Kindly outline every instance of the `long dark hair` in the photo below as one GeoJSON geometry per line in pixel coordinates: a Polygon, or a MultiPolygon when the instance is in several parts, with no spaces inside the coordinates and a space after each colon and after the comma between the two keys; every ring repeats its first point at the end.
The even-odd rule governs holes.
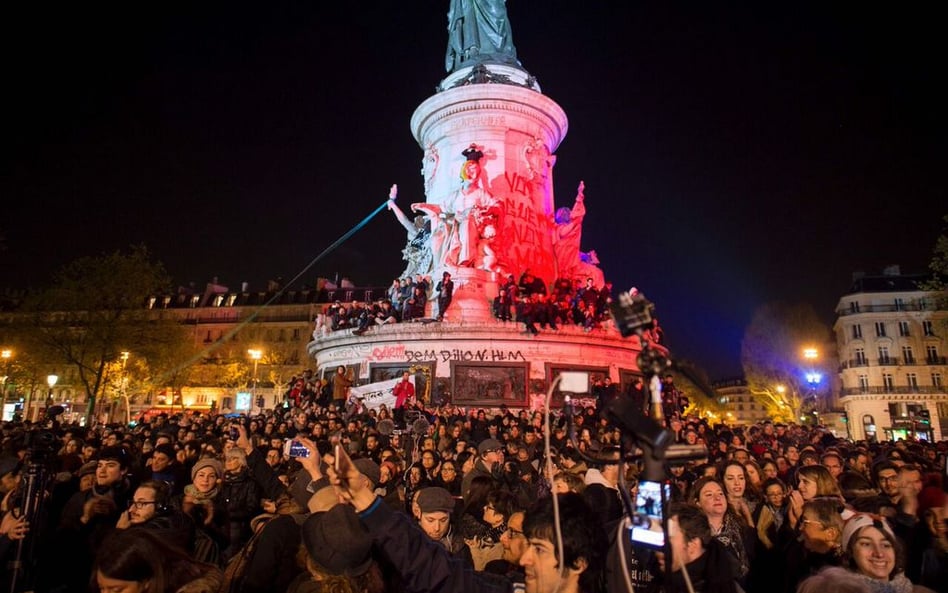
{"type": "Polygon", "coordinates": [[[168,593],[176,591],[186,584],[217,569],[209,565],[195,561],[184,551],[168,544],[148,529],[118,530],[105,540],[96,555],[95,565],[91,577],[91,590],[96,593],[100,592],[97,579],[98,572],[107,578],[141,583],[148,580],[150,593],[168,593]]]}

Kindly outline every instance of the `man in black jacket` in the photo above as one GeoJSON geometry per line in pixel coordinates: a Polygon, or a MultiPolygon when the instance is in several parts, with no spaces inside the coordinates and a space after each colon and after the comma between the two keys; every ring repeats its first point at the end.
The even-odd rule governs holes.
{"type": "Polygon", "coordinates": [[[439,293],[438,300],[438,320],[443,321],[444,315],[447,309],[450,305],[453,297],[454,284],[450,273],[446,271],[443,274],[443,279],[437,284],[436,289],[439,293]]]}
{"type": "MultiPolygon", "coordinates": [[[[338,494],[354,507],[377,547],[400,573],[406,589],[426,593],[485,592],[509,592],[523,589],[508,579],[464,569],[462,562],[452,558],[440,544],[431,540],[404,514],[393,510],[382,502],[366,484],[365,480],[341,448],[337,448],[339,455],[338,473],[330,467],[331,480],[338,494]]],[[[529,543],[519,561],[525,572],[525,590],[529,593],[598,593],[602,590],[602,572],[606,549],[606,536],[579,495],[571,494],[558,495],[558,512],[554,511],[553,498],[544,498],[528,511],[522,528],[529,543]],[[558,519],[562,536],[562,548],[558,548],[555,525],[558,519]]]]}

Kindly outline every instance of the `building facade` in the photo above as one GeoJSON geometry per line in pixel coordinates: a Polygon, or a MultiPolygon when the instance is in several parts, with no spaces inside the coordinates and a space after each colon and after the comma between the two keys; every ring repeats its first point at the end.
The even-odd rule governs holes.
{"type": "Polygon", "coordinates": [[[834,330],[838,346],[841,385],[840,400],[848,416],[852,437],[857,440],[896,440],[900,438],[939,440],[948,437],[948,389],[945,382],[948,369],[946,362],[948,315],[944,294],[929,292],[919,288],[927,277],[919,275],[902,275],[897,266],[892,266],[880,276],[856,276],[849,292],[839,299],[834,330]]]}
{"type": "Polygon", "coordinates": [[[723,408],[723,416],[721,420],[728,424],[743,425],[749,425],[764,421],[769,418],[766,408],[749,390],[747,383],[744,379],[735,378],[716,382],[712,385],[718,400],[723,408]]]}

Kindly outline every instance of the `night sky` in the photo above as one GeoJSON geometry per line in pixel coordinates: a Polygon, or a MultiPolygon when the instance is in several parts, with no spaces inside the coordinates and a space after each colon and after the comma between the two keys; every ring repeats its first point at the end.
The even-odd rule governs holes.
{"type": "MultiPolygon", "coordinates": [[[[674,355],[699,363],[715,378],[739,374],[740,338],[756,306],[772,300],[809,301],[829,321],[855,270],[874,272],[898,262],[904,272],[924,271],[948,205],[944,175],[948,134],[941,20],[917,7],[794,3],[716,4],[682,7],[600,0],[509,0],[508,9],[520,61],[570,118],[554,173],[557,205],[571,205],[580,178],[587,184],[583,250],[595,249],[617,288],[637,287],[654,301],[674,355]]],[[[80,3],[7,8],[3,25],[4,157],[0,164],[0,232],[4,239],[0,268],[3,287],[41,286],[60,265],[77,257],[145,243],[181,286],[215,278],[234,289],[244,280],[259,290],[269,278],[295,276],[311,259],[385,200],[390,184],[399,183],[401,204],[422,199],[421,151],[409,133],[409,117],[444,75],[447,1],[417,0],[405,2],[322,3],[80,3]]],[[[401,271],[404,230],[385,211],[303,279],[342,273],[361,285],[386,285],[401,271]]]]}

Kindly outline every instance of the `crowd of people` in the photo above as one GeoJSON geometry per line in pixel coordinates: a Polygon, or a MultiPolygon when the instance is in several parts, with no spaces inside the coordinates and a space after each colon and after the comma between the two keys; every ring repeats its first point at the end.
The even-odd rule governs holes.
{"type": "Polygon", "coordinates": [[[428,407],[409,396],[396,423],[389,410],[347,410],[339,401],[308,398],[257,416],[160,415],[131,427],[5,424],[0,462],[0,552],[4,565],[28,541],[35,570],[22,572],[36,591],[469,591],[506,591],[523,582],[527,591],[627,591],[686,591],[685,575],[696,591],[877,591],[948,590],[948,546],[943,478],[947,442],[854,443],[817,428],[766,422],[746,427],[716,425],[672,411],[667,427],[677,443],[706,445],[708,458],[670,466],[669,537],[671,556],[616,535],[625,514],[623,494],[637,501],[641,467],[633,459],[619,459],[624,434],[594,407],[554,416],[546,435],[543,414],[525,410],[428,407]],[[35,485],[37,463],[48,469],[38,509],[24,515],[26,484],[35,485]]]}
{"type": "MultiPolygon", "coordinates": [[[[491,312],[498,320],[522,322],[527,333],[537,334],[541,328],[555,330],[561,326],[580,326],[587,332],[600,328],[610,316],[609,307],[613,299],[613,285],[608,281],[597,287],[592,278],[572,280],[565,278],[557,279],[549,290],[544,282],[527,268],[517,280],[513,274],[508,274],[498,288],[498,295],[492,300],[491,312]]],[[[350,330],[359,336],[374,326],[428,319],[443,321],[454,297],[454,283],[449,272],[445,271],[435,285],[429,276],[419,275],[394,280],[386,295],[374,302],[353,301],[347,304],[338,300],[326,307],[326,311],[318,317],[313,335],[317,339],[335,331],[350,330]]],[[[655,335],[653,341],[661,342],[660,335],[655,335]]]]}
{"type": "Polygon", "coordinates": [[[592,278],[572,281],[566,277],[556,280],[549,291],[542,279],[536,278],[528,268],[517,281],[511,273],[501,285],[493,303],[494,317],[504,321],[516,320],[523,323],[527,332],[537,334],[538,328],[556,330],[560,326],[576,325],[584,328],[586,332],[602,327],[602,322],[610,317],[609,306],[613,298],[611,282],[605,281],[603,286],[596,287],[592,278]]]}

